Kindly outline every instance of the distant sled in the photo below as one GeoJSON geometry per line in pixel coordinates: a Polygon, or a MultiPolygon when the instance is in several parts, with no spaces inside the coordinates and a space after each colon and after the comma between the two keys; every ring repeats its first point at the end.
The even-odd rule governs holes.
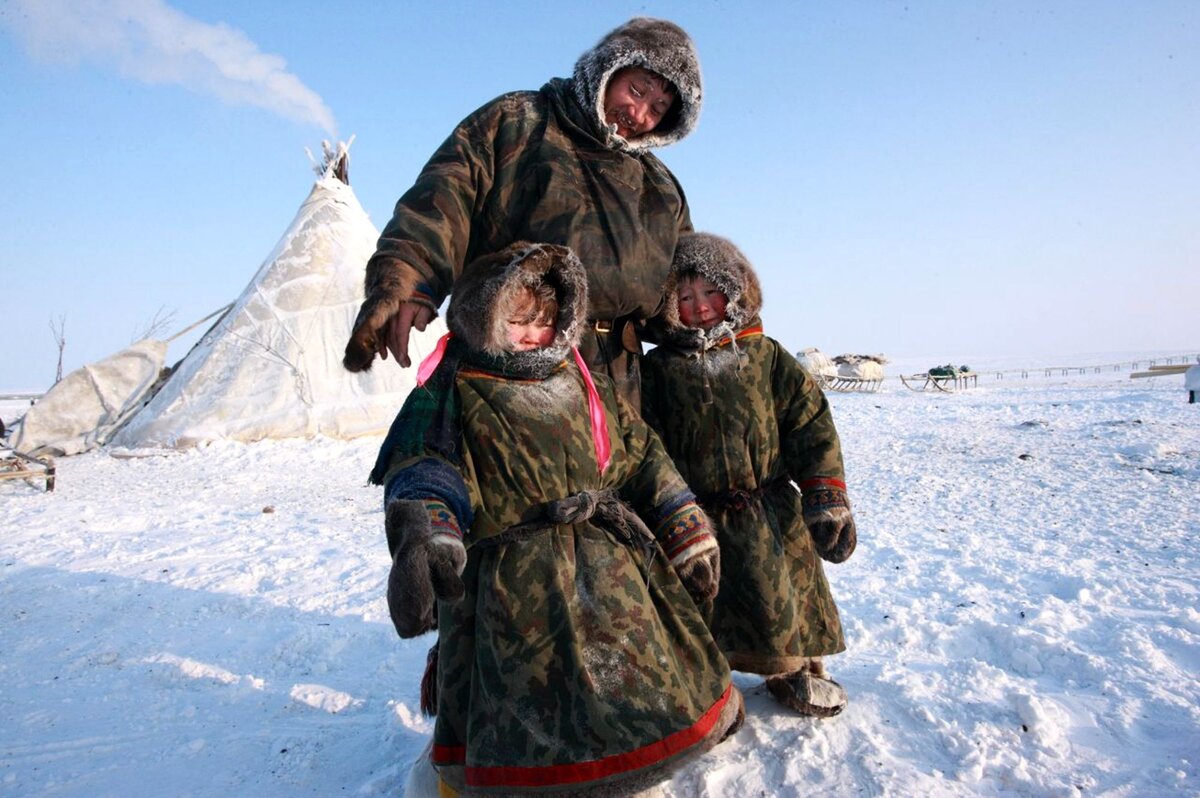
{"type": "Polygon", "coordinates": [[[823,389],[842,392],[873,392],[879,389],[885,376],[883,366],[887,362],[887,358],[881,354],[875,355],[843,354],[831,359],[816,348],[807,348],[796,354],[797,359],[823,389]]]}
{"type": "Polygon", "coordinates": [[[925,372],[906,376],[900,375],[901,382],[911,390],[921,392],[930,390],[945,393],[952,393],[965,388],[977,386],[978,374],[966,366],[946,365],[932,368],[925,372]]]}

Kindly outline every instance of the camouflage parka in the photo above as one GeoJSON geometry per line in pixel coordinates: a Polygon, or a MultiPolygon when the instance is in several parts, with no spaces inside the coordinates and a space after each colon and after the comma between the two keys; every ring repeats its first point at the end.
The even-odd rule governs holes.
{"type": "Polygon", "coordinates": [[[778,342],[764,335],[760,319],[761,289],[749,262],[729,241],[705,234],[683,236],[667,289],[663,343],[646,355],[643,372],[643,417],[657,430],[685,480],[695,492],[717,531],[721,554],[721,581],[716,600],[704,608],[712,631],[733,669],[762,674],[780,674],[802,668],[805,658],[837,653],[845,648],[839,616],[821,562],[802,518],[800,486],[844,485],[844,468],[839,439],[826,397],[807,372],[778,342]],[[709,331],[682,326],[675,290],[680,272],[698,274],[714,283],[727,297],[726,321],[709,331]]]}
{"type": "Polygon", "coordinates": [[[707,522],[655,435],[600,374],[593,378],[611,458],[605,469],[590,415],[587,380],[571,352],[583,321],[587,284],[579,261],[564,247],[519,244],[469,265],[461,278],[446,316],[452,336],[442,361],[425,387],[414,389],[384,445],[374,477],[386,481],[386,497],[425,501],[435,524],[455,530],[468,548],[462,600],[438,602],[437,712],[432,758],[446,784],[468,793],[621,795],[664,776],[671,766],[718,743],[741,709],[741,698],[703,618],[663,554],[708,530],[707,522]],[[528,352],[505,352],[506,299],[512,287],[532,277],[559,286],[561,303],[551,346],[528,352]],[[650,527],[625,512],[631,505],[650,527]]]}
{"type": "MultiPolygon", "coordinates": [[[[551,79],[538,91],[508,92],[465,117],[425,165],[413,186],[400,198],[366,268],[365,286],[368,297],[381,285],[403,286],[404,295],[435,310],[454,289],[464,265],[519,240],[569,246],[586,266],[590,291],[588,319],[648,318],[656,313],[678,234],[692,228],[683,188],[664,164],[648,150],[681,140],[695,127],[701,108],[701,75],[694,44],[684,31],[668,21],[637,17],[614,30],[578,60],[572,77],[551,79]],[[676,86],[678,100],[669,117],[652,133],[627,142],[603,121],[603,100],[608,81],[618,69],[638,65],[662,74],[676,86]]],[[[590,365],[607,365],[624,348],[637,353],[636,339],[597,340],[595,330],[581,336],[581,347],[590,365]]],[[[617,380],[636,382],[636,353],[629,374],[610,372],[617,380]]]]}

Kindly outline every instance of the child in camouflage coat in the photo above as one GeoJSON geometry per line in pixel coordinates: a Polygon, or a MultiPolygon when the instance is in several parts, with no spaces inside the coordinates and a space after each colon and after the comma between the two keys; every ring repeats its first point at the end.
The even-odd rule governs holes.
{"type": "Polygon", "coordinates": [[[386,438],[371,479],[386,486],[386,531],[393,562],[388,589],[389,610],[402,638],[438,628],[436,719],[431,757],[445,788],[472,794],[626,795],[665,777],[682,759],[707,750],[739,726],[743,704],[723,657],[693,601],[712,597],[719,580],[719,550],[700,509],[656,437],[602,375],[590,376],[574,346],[586,321],[587,279],[579,260],[565,247],[521,242],[471,264],[457,283],[446,318],[451,332],[419,371],[419,381],[386,438]]]}
{"type": "Polygon", "coordinates": [[[657,431],[686,481],[697,494],[718,533],[722,570],[717,598],[701,606],[732,669],[765,675],[770,693],[788,707],[808,716],[827,717],[839,713],[847,703],[844,689],[825,675],[821,657],[845,650],[840,620],[819,558],[839,564],[851,555],[857,542],[846,493],[840,443],[827,400],[817,384],[779,343],[764,335],[760,319],[761,289],[750,263],[730,241],[709,234],[689,233],[680,237],[667,286],[660,345],[647,356],[643,376],[643,417],[657,431]]]}

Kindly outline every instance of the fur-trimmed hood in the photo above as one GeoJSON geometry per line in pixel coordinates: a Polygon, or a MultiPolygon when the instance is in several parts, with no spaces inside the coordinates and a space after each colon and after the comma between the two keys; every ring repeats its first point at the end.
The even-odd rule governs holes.
{"type": "Polygon", "coordinates": [[[507,324],[516,291],[520,286],[532,286],[544,281],[554,286],[559,302],[555,339],[549,347],[538,351],[557,359],[564,357],[570,348],[578,345],[587,315],[587,279],[585,270],[578,258],[569,248],[557,245],[516,242],[495,253],[478,258],[466,267],[456,283],[447,312],[447,324],[450,331],[470,349],[493,356],[508,354],[507,324]]]}
{"type": "Polygon", "coordinates": [[[726,321],[733,331],[743,329],[758,317],[762,306],[762,292],[758,278],[746,256],[729,240],[712,234],[695,232],[682,234],[678,240],[670,273],[665,286],[665,302],[661,320],[669,333],[687,330],[680,320],[677,292],[680,276],[693,273],[709,280],[727,296],[726,321]]]}
{"type": "Polygon", "coordinates": [[[607,34],[596,46],[582,55],[576,63],[573,76],[575,94],[585,111],[594,116],[603,140],[611,147],[635,152],[672,144],[686,137],[697,125],[702,103],[702,85],[699,61],[693,41],[683,29],[669,21],[645,17],[636,17],[607,34]],[[677,104],[673,106],[663,127],[632,140],[617,136],[613,128],[605,123],[604,98],[608,82],[615,72],[626,67],[642,67],[658,73],[673,83],[677,92],[677,104]]]}

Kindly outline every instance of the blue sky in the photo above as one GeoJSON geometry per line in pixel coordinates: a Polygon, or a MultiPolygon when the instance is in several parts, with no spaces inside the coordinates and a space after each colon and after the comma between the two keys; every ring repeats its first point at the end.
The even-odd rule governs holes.
{"type": "Polygon", "coordinates": [[[175,315],[172,333],[236,298],[289,223],[313,180],[304,147],[319,153],[321,138],[354,136],[350,182],[378,227],[430,154],[462,117],[497,94],[567,75],[579,54],[614,26],[639,13],[673,19],[696,39],[706,83],[699,127],[686,141],[658,152],[686,188],[696,226],[738,242],[763,277],[767,331],[790,348],[930,357],[932,365],[961,354],[1026,356],[1033,365],[1068,353],[1200,349],[1200,2],[724,2],[268,3],[0,0],[0,137],[5,142],[7,187],[0,200],[0,245],[4,330],[0,337],[0,390],[43,390],[53,382],[57,353],[49,322],[65,316],[67,371],[123,348],[162,309],[175,315]]]}

